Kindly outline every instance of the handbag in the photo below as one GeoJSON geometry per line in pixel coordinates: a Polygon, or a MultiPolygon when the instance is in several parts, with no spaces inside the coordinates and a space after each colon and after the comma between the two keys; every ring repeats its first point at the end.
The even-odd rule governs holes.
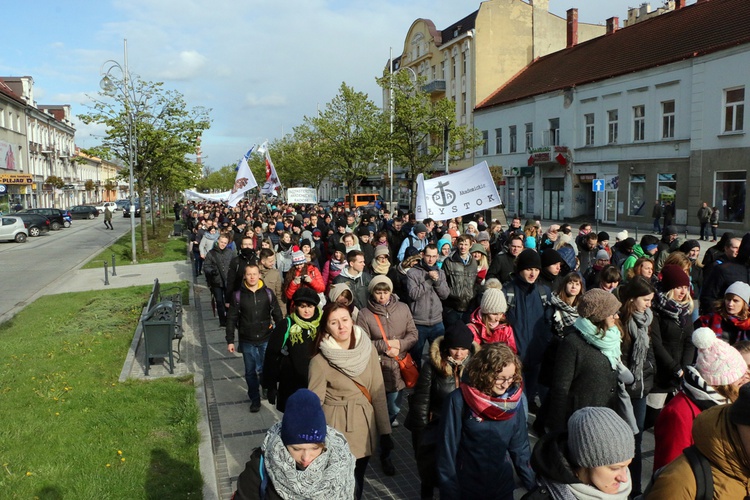
{"type": "MultiPolygon", "coordinates": [[[[400,369],[402,379],[407,388],[411,388],[415,386],[419,377],[419,371],[411,355],[407,352],[403,358],[396,358],[400,369]]],[[[390,346],[382,324],[378,315],[374,313],[374,316],[381,332],[381,334],[389,349],[390,349],[390,346]]]]}

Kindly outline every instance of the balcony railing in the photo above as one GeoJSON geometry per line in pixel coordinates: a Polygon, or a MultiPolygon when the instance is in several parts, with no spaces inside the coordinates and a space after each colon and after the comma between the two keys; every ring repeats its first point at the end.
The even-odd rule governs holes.
{"type": "Polygon", "coordinates": [[[432,94],[439,93],[445,93],[446,89],[446,84],[445,80],[434,80],[424,85],[423,90],[428,93],[432,94]]]}

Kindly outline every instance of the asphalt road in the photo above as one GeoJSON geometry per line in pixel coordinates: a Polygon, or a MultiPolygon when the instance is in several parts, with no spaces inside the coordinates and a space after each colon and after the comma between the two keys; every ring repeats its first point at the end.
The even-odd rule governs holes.
{"type": "Polygon", "coordinates": [[[50,285],[63,278],[67,272],[80,267],[130,229],[130,220],[122,217],[122,212],[118,211],[113,216],[114,231],[106,230],[101,216],[92,220],[73,220],[71,227],[28,238],[27,243],[0,242],[0,323],[10,318],[21,309],[41,296],[46,294],[45,289],[50,285]]]}

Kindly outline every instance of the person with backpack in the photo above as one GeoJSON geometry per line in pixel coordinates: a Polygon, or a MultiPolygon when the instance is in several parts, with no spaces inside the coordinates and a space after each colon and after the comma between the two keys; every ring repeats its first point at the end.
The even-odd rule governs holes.
{"type": "Polygon", "coordinates": [[[226,324],[226,333],[227,349],[229,353],[240,352],[243,356],[248,396],[251,402],[250,412],[255,413],[259,412],[261,407],[261,397],[259,381],[263,371],[263,364],[268,340],[274,324],[280,324],[283,319],[281,309],[275,295],[263,282],[260,278],[260,271],[257,264],[248,264],[245,269],[245,275],[242,285],[232,298],[226,324]],[[235,341],[235,330],[238,331],[239,342],[235,341]]]}
{"type": "Polygon", "coordinates": [[[354,496],[354,472],[355,460],[343,434],[327,424],[319,399],[314,393],[306,389],[299,389],[288,400],[287,411],[281,421],[273,424],[266,434],[262,446],[254,449],[250,459],[237,480],[237,489],[231,500],[284,499],[305,498],[323,500],[351,500],[354,496]]]}
{"type": "Polygon", "coordinates": [[[653,482],[643,494],[644,500],[659,500],[667,498],[680,498],[701,500],[714,498],[739,499],[748,498],[748,479],[750,475],[750,416],[750,384],[745,384],[739,391],[738,399],[732,405],[720,405],[707,409],[697,416],[693,424],[692,433],[695,444],[687,449],[675,460],[655,475],[653,482]]]}
{"type": "Polygon", "coordinates": [[[321,316],[319,294],[309,287],[299,287],[291,298],[293,305],[293,312],[283,321],[277,323],[269,338],[265,354],[262,385],[267,391],[268,403],[275,404],[279,412],[284,412],[287,399],[299,389],[307,387],[310,355],[318,330],[321,316]]]}

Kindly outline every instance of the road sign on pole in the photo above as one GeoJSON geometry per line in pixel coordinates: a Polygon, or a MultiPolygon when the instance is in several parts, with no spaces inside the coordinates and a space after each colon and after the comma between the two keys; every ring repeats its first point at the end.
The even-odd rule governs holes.
{"type": "Polygon", "coordinates": [[[601,192],[605,191],[604,186],[605,188],[605,183],[604,179],[594,179],[592,183],[592,191],[595,192],[601,192]]]}

